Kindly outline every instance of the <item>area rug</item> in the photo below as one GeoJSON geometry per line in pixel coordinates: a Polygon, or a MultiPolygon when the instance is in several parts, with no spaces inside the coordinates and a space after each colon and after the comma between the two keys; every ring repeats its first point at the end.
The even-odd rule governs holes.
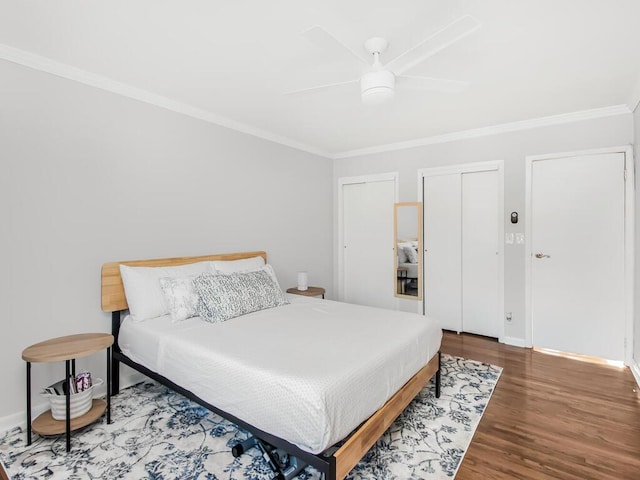
{"type": "MultiPolygon", "coordinates": [[[[71,451],[66,453],[65,436],[42,438],[35,434],[32,446],[26,447],[24,428],[16,428],[0,435],[0,456],[12,480],[33,479],[135,479],[270,480],[275,476],[255,447],[239,458],[233,458],[229,448],[248,437],[247,433],[234,425],[182,396],[152,381],[147,381],[121,391],[112,402],[112,424],[108,426],[104,420],[73,433],[71,451]]],[[[450,479],[454,477],[499,378],[501,368],[457,357],[442,355],[442,396],[436,400],[433,382],[427,385],[347,477],[351,479],[374,480],[426,479],[431,480],[450,479]]],[[[321,479],[321,475],[310,467],[297,478],[301,480],[321,479]]]]}

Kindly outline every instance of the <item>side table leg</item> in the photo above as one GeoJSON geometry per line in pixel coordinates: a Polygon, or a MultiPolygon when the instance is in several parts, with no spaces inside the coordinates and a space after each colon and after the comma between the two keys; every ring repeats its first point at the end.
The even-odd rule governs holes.
{"type": "Polygon", "coordinates": [[[107,424],[111,424],[111,391],[112,371],[111,366],[112,356],[111,347],[107,347],[107,392],[106,396],[107,404],[107,424]]]}
{"type": "Polygon", "coordinates": [[[71,396],[70,387],[70,360],[65,360],[66,372],[66,377],[65,375],[67,391],[66,396],[66,451],[69,452],[71,444],[70,439],[71,430],[70,407],[70,394],[71,396]]]}
{"type": "Polygon", "coordinates": [[[31,362],[26,361],[26,383],[27,381],[26,390],[27,414],[27,423],[26,427],[27,433],[27,445],[31,445],[32,441],[31,420],[31,362]]]}

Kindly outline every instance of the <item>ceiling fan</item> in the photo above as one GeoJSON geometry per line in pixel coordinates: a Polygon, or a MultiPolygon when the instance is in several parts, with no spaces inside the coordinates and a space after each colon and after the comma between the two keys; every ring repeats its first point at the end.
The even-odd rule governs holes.
{"type": "Polygon", "coordinates": [[[364,44],[364,48],[373,57],[373,61],[352,50],[321,27],[315,26],[301,34],[309,40],[325,49],[337,53],[347,51],[367,66],[359,78],[340,82],[310,87],[287,92],[287,95],[303,94],[353,84],[360,82],[361,98],[364,104],[378,104],[388,101],[394,97],[396,83],[410,83],[412,87],[441,92],[459,92],[468,87],[469,83],[462,81],[410,75],[404,73],[447,47],[476,31],[481,25],[473,16],[465,15],[442,28],[384,65],[379,58],[388,47],[388,41],[380,37],[369,38],[364,44]]]}

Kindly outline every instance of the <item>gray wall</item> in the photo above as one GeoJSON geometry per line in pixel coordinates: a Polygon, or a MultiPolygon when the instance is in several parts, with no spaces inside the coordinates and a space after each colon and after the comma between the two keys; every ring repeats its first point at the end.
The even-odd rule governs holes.
{"type": "MultiPolygon", "coordinates": [[[[326,286],[331,297],[332,264],[326,260],[332,257],[332,165],[331,161],[34,70],[0,61],[0,206],[2,214],[0,297],[3,330],[0,339],[0,383],[4,392],[0,408],[0,426],[21,419],[25,406],[25,366],[21,358],[22,348],[48,338],[77,333],[110,330],[110,316],[100,310],[100,267],[106,261],[218,253],[248,250],[266,250],[283,287],[296,286],[296,271],[308,270],[310,284],[326,286]]],[[[33,366],[33,385],[36,390],[64,376],[64,364],[41,364],[33,366]]],[[[79,361],[79,365],[104,376],[104,354],[79,361]]]]}
{"type": "MultiPolygon", "coordinates": [[[[409,149],[335,160],[334,175],[334,188],[335,218],[337,218],[337,178],[395,171],[399,172],[400,201],[418,201],[417,170],[423,168],[496,160],[505,161],[504,184],[505,193],[504,214],[505,233],[524,232],[525,218],[525,156],[587,149],[627,145],[633,142],[633,120],[630,114],[616,116],[488,136],[409,149]],[[519,223],[514,225],[509,222],[509,214],[512,210],[519,212],[519,223]]],[[[505,311],[513,314],[512,323],[505,323],[505,337],[524,340],[525,335],[524,322],[524,290],[525,280],[524,245],[505,245],[505,311]]],[[[337,257],[334,253],[334,287],[337,287],[337,257]]],[[[408,305],[402,305],[402,309],[409,309],[408,305]]],[[[337,245],[337,223],[335,240],[337,245]]]]}

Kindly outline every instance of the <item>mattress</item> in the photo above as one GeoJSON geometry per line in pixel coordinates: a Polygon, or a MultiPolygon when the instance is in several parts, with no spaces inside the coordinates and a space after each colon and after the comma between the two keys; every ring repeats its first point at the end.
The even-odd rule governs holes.
{"type": "Polygon", "coordinates": [[[196,317],[174,324],[169,316],[138,322],[125,317],[119,333],[119,345],[123,353],[133,360],[166,377],[211,404],[264,431],[286,440],[311,453],[320,453],[346,436],[377,410],[436,354],[440,347],[442,332],[434,323],[420,315],[292,295],[286,295],[291,304],[249,314],[216,324],[207,323],[196,317]]]}

